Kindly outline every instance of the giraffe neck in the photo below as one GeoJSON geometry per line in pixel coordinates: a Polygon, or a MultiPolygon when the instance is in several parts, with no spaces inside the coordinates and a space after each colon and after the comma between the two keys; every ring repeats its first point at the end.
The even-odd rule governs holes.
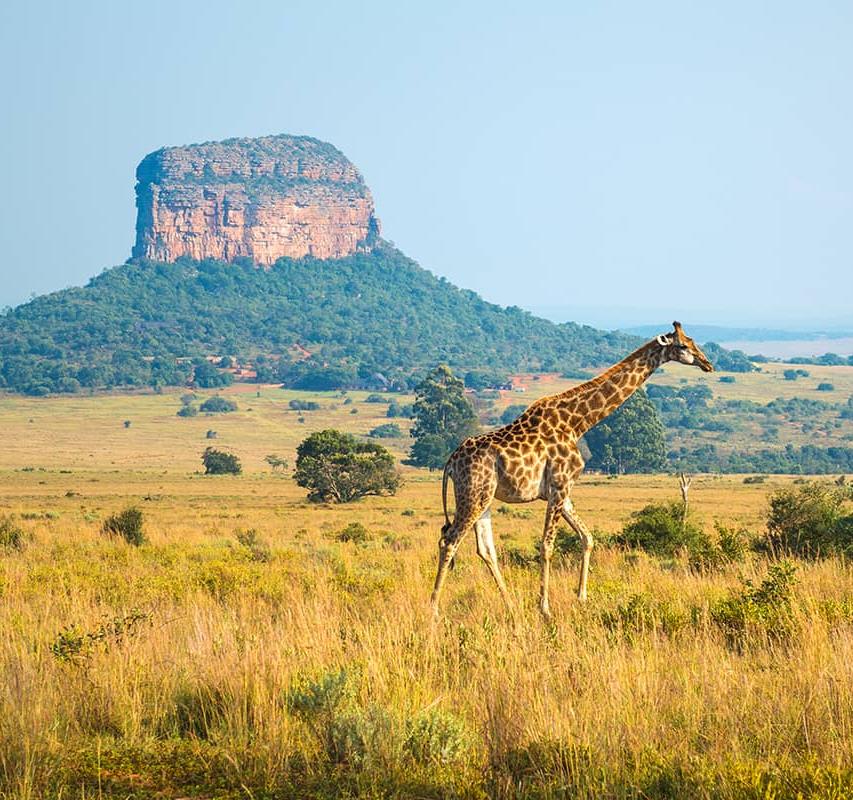
{"type": "Polygon", "coordinates": [[[574,411],[572,428],[575,434],[579,437],[625,402],[648,378],[663,362],[663,352],[656,341],[651,341],[634,352],[599,376],[588,382],[569,390],[558,397],[574,411]]]}

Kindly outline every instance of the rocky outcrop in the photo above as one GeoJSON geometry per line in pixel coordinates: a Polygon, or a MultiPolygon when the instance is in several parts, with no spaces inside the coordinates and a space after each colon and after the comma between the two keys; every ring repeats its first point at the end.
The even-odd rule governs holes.
{"type": "Polygon", "coordinates": [[[265,266],[282,257],[340,258],[371,246],[380,234],[372,197],[357,169],[333,146],[310,137],[281,135],[251,139],[232,139],[221,142],[161,149],[145,157],[137,169],[136,201],[138,209],[134,257],[171,262],[182,256],[198,259],[212,258],[229,261],[243,256],[265,266]]]}

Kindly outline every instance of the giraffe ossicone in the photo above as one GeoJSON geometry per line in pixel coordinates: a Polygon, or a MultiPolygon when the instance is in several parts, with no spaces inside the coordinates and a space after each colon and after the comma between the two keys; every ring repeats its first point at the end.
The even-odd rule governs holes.
{"type": "Polygon", "coordinates": [[[443,475],[442,492],[445,520],[439,544],[438,568],[430,603],[437,616],[440,594],[450,565],[461,542],[470,530],[475,530],[477,552],[488,567],[505,602],[511,607],[507,586],[500,570],[491,527],[490,506],[494,499],[513,504],[544,500],[547,504],[541,549],[540,610],[546,618],[550,617],[549,596],[550,565],[559,518],[564,519],[583,542],[577,597],[585,602],[593,538],[571,503],[570,494],[585,465],[577,444],[583,434],[625,402],[657,368],[670,360],[711,372],[714,367],[694,341],[685,334],[679,322],[673,322],[673,331],[656,337],[595,378],[566,391],[537,400],[512,423],[488,433],[464,440],[448,459],[443,475]],[[455,513],[452,521],[447,513],[447,484],[452,478],[455,498],[455,513]]]}

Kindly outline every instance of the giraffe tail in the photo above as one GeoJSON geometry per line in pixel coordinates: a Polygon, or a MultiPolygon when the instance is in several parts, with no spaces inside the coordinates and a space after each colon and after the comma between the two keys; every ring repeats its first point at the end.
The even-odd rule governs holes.
{"type": "MultiPolygon", "coordinates": [[[[442,500],[445,519],[445,523],[442,527],[442,540],[451,526],[451,521],[449,517],[447,506],[447,491],[448,479],[450,475],[451,460],[449,458],[444,467],[442,482],[442,500]]],[[[455,556],[451,561],[449,566],[452,570],[455,566],[455,556]]]]}
{"type": "Polygon", "coordinates": [[[450,460],[449,458],[444,467],[442,483],[442,494],[443,510],[445,518],[445,524],[442,528],[443,533],[447,531],[451,525],[451,521],[448,514],[447,503],[447,488],[450,469],[450,460]]]}

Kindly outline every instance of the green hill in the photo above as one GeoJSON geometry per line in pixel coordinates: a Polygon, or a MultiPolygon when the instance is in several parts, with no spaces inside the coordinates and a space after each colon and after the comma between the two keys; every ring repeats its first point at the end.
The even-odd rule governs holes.
{"type": "MultiPolygon", "coordinates": [[[[266,271],[246,262],[228,264],[216,261],[161,263],[139,260],[109,269],[81,288],[71,288],[35,299],[0,316],[0,388],[30,394],[77,391],[81,388],[184,384],[193,374],[192,360],[212,355],[233,357],[257,365],[260,380],[283,380],[292,384],[367,385],[379,374],[400,385],[440,361],[462,370],[524,371],[564,371],[613,364],[641,341],[624,333],[609,333],[570,323],[557,325],[517,308],[502,308],[434,276],[385,242],[371,251],[336,260],[282,259],[266,271]]],[[[216,380],[216,372],[205,366],[205,380],[216,380]]]]}

